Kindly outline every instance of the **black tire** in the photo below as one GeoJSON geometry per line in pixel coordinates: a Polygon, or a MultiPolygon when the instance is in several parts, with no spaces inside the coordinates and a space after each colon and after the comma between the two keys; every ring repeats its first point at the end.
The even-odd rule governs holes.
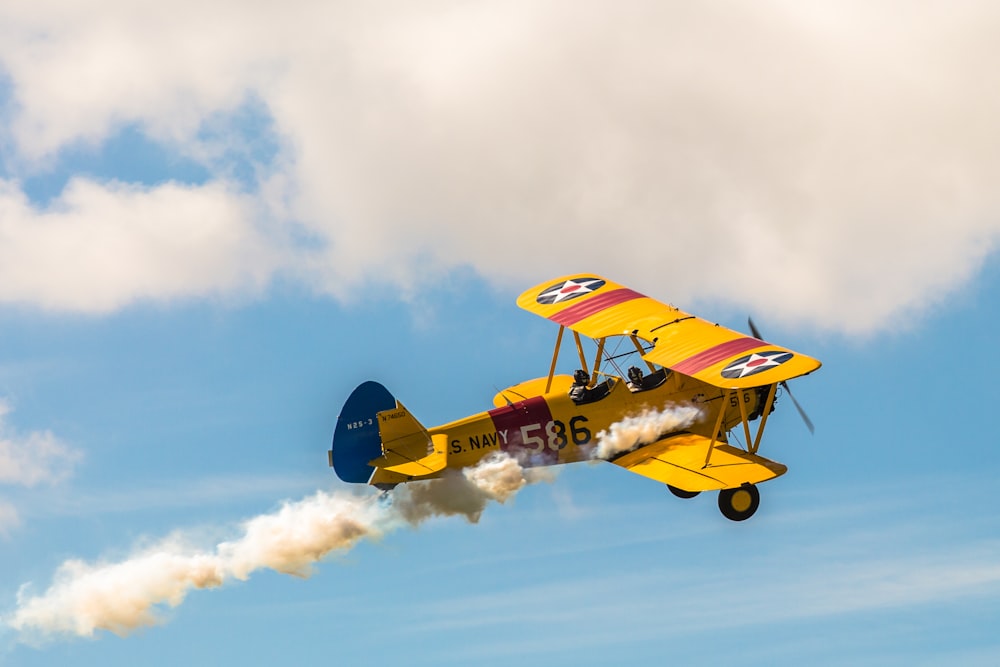
{"type": "Polygon", "coordinates": [[[730,489],[725,489],[719,492],[718,503],[720,510],[725,517],[733,521],[744,521],[754,515],[759,505],[759,492],[754,485],[746,483],[739,487],[730,489]]]}
{"type": "Polygon", "coordinates": [[[667,487],[672,494],[678,498],[687,499],[693,498],[697,496],[701,492],[694,491],[690,491],[684,490],[674,486],[668,484],[667,487]]]}

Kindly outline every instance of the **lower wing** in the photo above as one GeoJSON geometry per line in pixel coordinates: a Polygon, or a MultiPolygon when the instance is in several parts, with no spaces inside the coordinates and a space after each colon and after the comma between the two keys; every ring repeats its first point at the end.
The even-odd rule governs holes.
{"type": "Polygon", "coordinates": [[[745,483],[755,484],[772,479],[784,473],[787,469],[785,465],[712,440],[707,437],[690,433],[679,433],[614,458],[611,462],[633,472],[686,491],[707,491],[738,487],[745,483]]]}

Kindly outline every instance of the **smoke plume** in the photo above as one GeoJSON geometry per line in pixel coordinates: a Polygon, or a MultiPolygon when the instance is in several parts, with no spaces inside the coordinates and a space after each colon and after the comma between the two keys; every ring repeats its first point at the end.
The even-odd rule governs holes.
{"type": "Polygon", "coordinates": [[[638,415],[627,417],[613,424],[605,431],[599,432],[597,436],[598,444],[591,453],[591,458],[607,460],[621,453],[626,452],[640,445],[652,443],[664,434],[689,427],[703,417],[702,409],[693,405],[669,405],[660,410],[647,410],[638,415]]]}
{"type": "Polygon", "coordinates": [[[433,516],[463,515],[471,522],[477,522],[489,501],[505,502],[527,483],[523,468],[515,459],[505,454],[495,453],[483,459],[477,466],[460,471],[448,471],[444,477],[418,485],[412,484],[405,487],[393,498],[393,507],[406,522],[416,525],[433,516]]]}
{"type": "Polygon", "coordinates": [[[310,576],[313,564],[332,553],[346,551],[365,538],[379,536],[399,526],[415,526],[432,517],[460,515],[476,523],[489,502],[506,502],[528,482],[518,461],[499,453],[487,457],[478,465],[460,472],[451,471],[443,478],[400,486],[385,500],[371,494],[361,496],[320,492],[296,502],[285,502],[277,511],[244,521],[239,538],[219,543],[212,549],[197,549],[178,534],[145,548],[123,561],[88,563],[75,559],[64,562],[57,570],[49,588],[41,595],[32,595],[27,584],[18,592],[16,609],[3,620],[25,640],[42,639],[61,634],[88,637],[103,629],[124,637],[136,629],[159,623],[164,607],[178,607],[191,590],[215,588],[233,580],[245,580],[257,570],[266,569],[301,577],[310,576]]]}

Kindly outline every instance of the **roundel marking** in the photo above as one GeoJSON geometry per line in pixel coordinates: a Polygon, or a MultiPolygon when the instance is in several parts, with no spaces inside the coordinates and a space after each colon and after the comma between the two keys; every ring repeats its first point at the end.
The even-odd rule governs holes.
{"type": "Polygon", "coordinates": [[[536,300],[539,304],[548,305],[562,302],[577,298],[596,291],[605,285],[605,280],[590,277],[588,278],[578,278],[566,280],[548,287],[538,294],[536,300]]]}
{"type": "Polygon", "coordinates": [[[722,377],[729,379],[741,378],[753,375],[778,366],[790,360],[794,356],[791,352],[777,351],[770,351],[766,352],[756,352],[738,359],[726,366],[721,372],[722,377]]]}

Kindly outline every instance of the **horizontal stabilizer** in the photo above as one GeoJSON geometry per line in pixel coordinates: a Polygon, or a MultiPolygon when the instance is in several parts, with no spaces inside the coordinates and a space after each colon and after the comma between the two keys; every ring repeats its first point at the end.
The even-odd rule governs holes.
{"type": "Polygon", "coordinates": [[[385,467],[385,470],[411,477],[420,477],[442,471],[447,465],[447,435],[443,434],[432,436],[433,449],[429,454],[419,459],[385,467]]]}
{"type": "Polygon", "coordinates": [[[443,470],[447,464],[446,451],[447,437],[443,435],[433,438],[402,404],[397,401],[396,408],[379,412],[377,416],[382,447],[382,456],[369,462],[370,465],[410,477],[419,477],[443,470]]]}

